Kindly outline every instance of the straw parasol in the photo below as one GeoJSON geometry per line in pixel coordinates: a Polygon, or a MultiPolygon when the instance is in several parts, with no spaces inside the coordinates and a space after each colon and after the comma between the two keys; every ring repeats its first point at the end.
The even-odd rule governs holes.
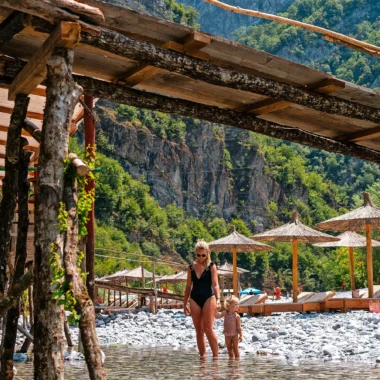
{"type": "MultiPolygon", "coordinates": [[[[224,297],[225,281],[225,277],[233,276],[233,265],[229,263],[225,262],[225,263],[217,268],[218,274],[221,278],[222,296],[222,300],[224,297]]],[[[249,273],[249,271],[245,269],[238,267],[237,266],[238,280],[240,275],[245,273],[249,273]]]]}
{"type": "Polygon", "coordinates": [[[233,283],[234,295],[238,297],[238,283],[237,260],[237,252],[247,252],[268,251],[274,248],[265,244],[252,240],[237,232],[235,226],[233,226],[233,232],[229,235],[223,238],[213,241],[209,243],[210,250],[214,252],[232,252],[233,256],[233,283]]]}
{"type": "Polygon", "coordinates": [[[373,298],[373,274],[372,251],[372,229],[380,230],[380,209],[374,205],[368,192],[364,192],[362,193],[364,201],[363,206],[345,214],[328,220],[318,224],[317,227],[321,229],[340,231],[366,231],[367,262],[368,290],[369,298],[373,298]]]}
{"type": "Polygon", "coordinates": [[[165,275],[155,282],[157,283],[174,284],[183,283],[187,281],[187,272],[183,271],[179,272],[179,273],[171,275],[165,275]]]}
{"type": "MultiPolygon", "coordinates": [[[[350,271],[351,285],[352,293],[355,289],[354,263],[354,259],[353,248],[356,247],[366,247],[366,238],[360,235],[353,231],[347,231],[337,236],[340,240],[336,242],[331,242],[317,243],[313,246],[322,247],[349,247],[350,267],[350,271]]],[[[372,240],[372,246],[378,247],[380,246],[380,242],[372,240]]]]}
{"type": "Polygon", "coordinates": [[[292,264],[293,284],[293,302],[297,302],[298,294],[298,243],[308,243],[325,242],[338,241],[339,239],[326,234],[322,233],[302,224],[299,220],[298,211],[293,211],[290,222],[280,227],[274,229],[254,236],[254,238],[258,240],[278,242],[292,242],[293,250],[292,264]]]}
{"type": "Polygon", "coordinates": [[[123,281],[127,275],[130,271],[129,269],[123,269],[125,270],[118,271],[112,274],[101,278],[100,280],[105,281],[123,281]]]}

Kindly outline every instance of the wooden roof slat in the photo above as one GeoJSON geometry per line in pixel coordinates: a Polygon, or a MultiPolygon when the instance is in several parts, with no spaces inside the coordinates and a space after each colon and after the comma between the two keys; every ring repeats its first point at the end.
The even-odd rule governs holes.
{"type": "MultiPolygon", "coordinates": [[[[34,112],[29,112],[28,110],[27,115],[27,117],[30,118],[39,120],[43,120],[43,114],[34,112]]],[[[13,110],[14,109],[10,107],[0,106],[0,113],[3,113],[12,114],[13,110]]]]}
{"type": "Polygon", "coordinates": [[[367,129],[360,131],[350,133],[346,135],[340,137],[340,140],[344,141],[348,141],[355,142],[364,141],[372,139],[376,137],[380,137],[380,126],[375,127],[367,129]]]}

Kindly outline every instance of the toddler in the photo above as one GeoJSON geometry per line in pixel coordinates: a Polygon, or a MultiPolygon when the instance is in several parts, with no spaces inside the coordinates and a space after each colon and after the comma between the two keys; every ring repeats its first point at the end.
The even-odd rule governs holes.
{"type": "Polygon", "coordinates": [[[242,342],[242,332],[240,320],[240,317],[237,313],[239,306],[239,299],[234,296],[230,296],[225,300],[224,305],[225,310],[223,312],[215,311],[215,318],[217,319],[224,318],[224,328],[225,342],[228,350],[228,354],[230,358],[240,358],[240,355],[238,346],[238,342],[242,342]]]}

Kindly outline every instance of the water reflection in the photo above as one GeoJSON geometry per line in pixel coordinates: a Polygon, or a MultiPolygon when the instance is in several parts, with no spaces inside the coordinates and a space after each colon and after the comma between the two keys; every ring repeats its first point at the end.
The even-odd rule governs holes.
{"type": "MultiPolygon", "coordinates": [[[[380,379],[380,370],[373,365],[358,362],[354,363],[338,363],[318,361],[302,362],[296,367],[283,359],[259,357],[251,355],[245,355],[239,360],[230,359],[226,356],[221,356],[219,360],[208,358],[204,360],[199,360],[197,353],[193,351],[176,351],[172,347],[151,349],[143,348],[132,348],[125,346],[103,348],[106,355],[106,367],[109,380],[126,380],[130,379],[139,380],[184,380],[201,378],[207,380],[244,379],[269,379],[273,380],[314,379],[380,379]]],[[[85,363],[80,360],[65,364],[65,380],[88,380],[87,372],[85,363]]],[[[18,372],[15,379],[33,379],[33,362],[17,365],[18,372]]]]}

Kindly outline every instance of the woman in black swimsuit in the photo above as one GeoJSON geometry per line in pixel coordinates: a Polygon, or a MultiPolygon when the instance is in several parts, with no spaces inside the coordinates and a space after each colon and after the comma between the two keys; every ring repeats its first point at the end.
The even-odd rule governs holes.
{"type": "Polygon", "coordinates": [[[191,315],[196,331],[197,343],[201,358],[206,357],[206,352],[205,333],[215,359],[218,357],[218,345],[217,338],[213,330],[214,317],[216,308],[220,309],[220,295],[216,265],[210,259],[210,251],[208,245],[204,240],[199,240],[195,247],[195,252],[197,256],[197,260],[189,265],[188,270],[187,282],[184,300],[184,309],[185,315],[191,315]],[[190,311],[187,305],[190,295],[190,311]]]}

